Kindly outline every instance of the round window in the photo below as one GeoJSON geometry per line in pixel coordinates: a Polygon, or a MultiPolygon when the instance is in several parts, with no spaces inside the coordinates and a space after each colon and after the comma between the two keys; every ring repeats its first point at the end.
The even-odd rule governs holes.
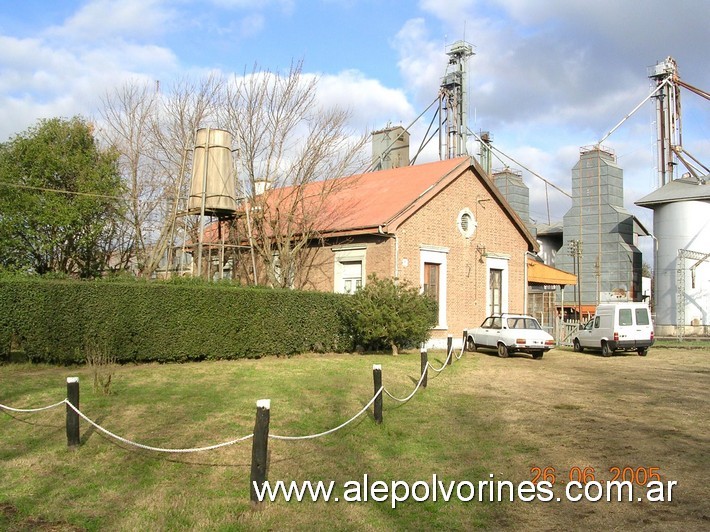
{"type": "Polygon", "coordinates": [[[462,235],[467,238],[471,238],[474,234],[477,226],[477,223],[470,209],[467,208],[462,210],[459,214],[458,219],[458,228],[462,235]]]}

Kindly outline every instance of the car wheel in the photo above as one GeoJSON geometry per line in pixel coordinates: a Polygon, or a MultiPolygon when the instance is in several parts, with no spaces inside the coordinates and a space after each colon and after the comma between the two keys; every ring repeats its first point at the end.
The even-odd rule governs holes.
{"type": "Polygon", "coordinates": [[[532,353],[533,359],[540,359],[543,357],[544,353],[543,351],[536,351],[532,353]]]}
{"type": "Polygon", "coordinates": [[[499,357],[503,358],[507,358],[509,355],[508,349],[506,345],[502,343],[498,343],[498,353],[499,357]]]}
{"type": "Polygon", "coordinates": [[[466,350],[472,352],[478,351],[477,350],[477,346],[474,341],[473,337],[467,337],[466,344],[466,350]]]}
{"type": "Polygon", "coordinates": [[[646,356],[648,351],[648,348],[644,347],[645,348],[638,348],[637,351],[638,355],[641,356],[646,356]]]}
{"type": "Polygon", "coordinates": [[[573,351],[582,353],[584,348],[581,345],[578,338],[575,338],[573,342],[573,351]]]}
{"type": "Polygon", "coordinates": [[[603,342],[601,348],[602,346],[602,354],[604,357],[608,357],[612,355],[612,352],[607,342],[603,342]]]}

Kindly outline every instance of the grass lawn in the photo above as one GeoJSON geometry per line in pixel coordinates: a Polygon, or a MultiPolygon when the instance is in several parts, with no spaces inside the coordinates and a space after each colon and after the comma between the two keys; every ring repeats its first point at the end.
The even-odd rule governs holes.
{"type": "MultiPolygon", "coordinates": [[[[269,440],[269,481],[334,481],[340,502],[272,502],[253,508],[249,501],[251,441],[197,454],[155,453],[117,443],[81,421],[81,447],[67,449],[63,407],[35,414],[0,413],[0,530],[400,530],[421,529],[608,530],[613,529],[706,530],[710,512],[709,466],[710,348],[699,348],[653,347],[646,356],[620,352],[611,357],[556,348],[537,361],[524,354],[501,359],[492,350],[469,353],[439,374],[429,372],[429,386],[402,405],[385,396],[383,424],[374,423],[371,408],[354,423],[331,435],[303,441],[269,440]],[[664,482],[677,482],[672,501],[653,502],[642,498],[646,488],[637,479],[632,501],[520,501],[511,502],[407,501],[392,509],[390,501],[344,502],[346,483],[367,477],[373,481],[430,482],[434,474],[444,482],[505,480],[515,483],[532,480],[542,470],[555,473],[554,494],[559,498],[582,471],[592,471],[597,482],[613,480],[614,468],[645,476],[656,470],[664,482]]],[[[293,436],[318,433],[341,424],[368,403],[373,393],[372,364],[381,364],[384,386],[396,397],[408,396],[419,378],[420,356],[416,352],[399,355],[309,355],[290,358],[118,367],[109,397],[93,393],[89,369],[20,364],[0,365],[0,403],[21,409],[49,405],[65,398],[67,376],[81,378],[81,411],[107,429],[133,441],[162,448],[200,447],[235,439],[253,432],[257,399],[271,399],[271,434],[293,436]]],[[[436,368],[443,364],[443,351],[429,355],[436,368]]]]}
{"type": "MultiPolygon", "coordinates": [[[[172,529],[403,529],[426,528],[465,529],[484,527],[506,510],[504,506],[487,503],[405,502],[392,509],[389,502],[327,503],[277,501],[254,509],[249,502],[251,440],[216,450],[191,454],[165,454],[135,449],[110,439],[81,421],[81,446],[74,450],[67,449],[63,407],[37,414],[0,414],[0,528],[9,529],[172,529]]],[[[66,377],[79,376],[81,384],[80,410],[100,425],[125,438],[156,447],[175,448],[200,447],[234,439],[253,432],[256,399],[271,398],[271,433],[281,435],[313,434],[335,427],[360,410],[373,397],[372,364],[382,364],[384,386],[398,398],[408,395],[419,379],[419,352],[389,355],[336,355],[165,365],[130,365],[117,368],[109,397],[93,392],[90,372],[84,367],[61,368],[39,365],[0,365],[0,403],[17,408],[31,408],[55,403],[66,396],[66,377]]],[[[384,397],[384,423],[374,424],[372,409],[342,431],[320,438],[302,441],[269,440],[269,481],[335,480],[339,486],[351,480],[361,481],[365,473],[373,480],[430,481],[434,473],[443,481],[486,480],[493,454],[521,451],[514,441],[501,446],[497,439],[499,421],[478,406],[469,389],[478,360],[468,355],[438,375],[429,371],[429,385],[404,406],[384,397]]],[[[444,361],[444,352],[432,352],[429,360],[438,368],[444,361]]]]}

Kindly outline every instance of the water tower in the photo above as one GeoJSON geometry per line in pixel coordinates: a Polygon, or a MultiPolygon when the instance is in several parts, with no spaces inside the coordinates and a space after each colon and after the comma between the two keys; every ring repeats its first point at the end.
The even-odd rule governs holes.
{"type": "MultiPolygon", "coordinates": [[[[224,241],[221,234],[222,228],[222,221],[232,219],[236,216],[237,205],[236,198],[236,182],[231,148],[232,136],[229,132],[221,129],[201,128],[196,131],[191,182],[187,214],[200,216],[197,256],[197,275],[202,276],[202,263],[206,221],[206,217],[216,217],[218,221],[216,229],[220,234],[218,239],[224,241]]],[[[225,242],[222,242],[222,255],[225,242]]],[[[220,265],[224,260],[220,259],[220,265]]]]}
{"type": "Polygon", "coordinates": [[[196,131],[191,184],[188,202],[188,210],[192,213],[220,217],[233,215],[236,210],[236,189],[231,147],[232,135],[227,131],[219,129],[202,128],[196,131]]]}

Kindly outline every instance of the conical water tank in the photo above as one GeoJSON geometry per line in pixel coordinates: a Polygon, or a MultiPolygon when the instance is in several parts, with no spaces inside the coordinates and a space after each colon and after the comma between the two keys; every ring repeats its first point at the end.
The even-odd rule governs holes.
{"type": "Polygon", "coordinates": [[[236,200],[235,179],[232,161],[231,143],[233,138],[229,132],[221,129],[201,128],[196,133],[191,186],[188,207],[191,212],[202,211],[202,202],[204,197],[204,213],[213,216],[221,216],[228,215],[236,211],[236,200]]]}

